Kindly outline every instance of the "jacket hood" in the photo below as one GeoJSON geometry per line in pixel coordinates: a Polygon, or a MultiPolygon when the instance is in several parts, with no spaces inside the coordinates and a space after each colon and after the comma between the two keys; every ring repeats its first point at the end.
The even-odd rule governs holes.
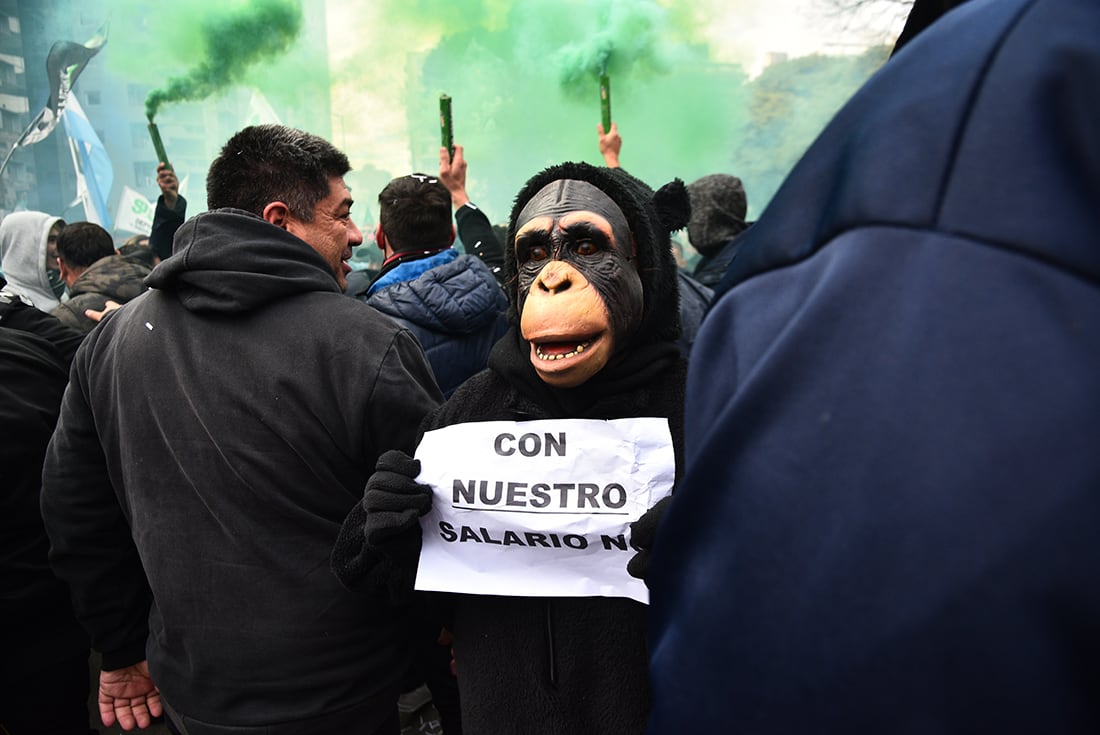
{"type": "Polygon", "coordinates": [[[516,197],[509,222],[505,260],[506,283],[512,284],[508,296],[510,302],[509,319],[513,325],[518,325],[516,282],[517,268],[514,246],[517,219],[527,202],[546,185],[554,181],[568,179],[584,181],[592,184],[608,195],[624,213],[637,245],[639,269],[642,281],[644,298],[643,318],[633,340],[634,344],[645,342],[676,341],[680,334],[678,286],[675,261],[671,252],[670,233],[686,226],[690,215],[690,203],[683,182],[678,178],[654,192],[648,185],[619,168],[602,168],[583,163],[566,162],[546,169],[530,179],[516,197]]]}
{"type": "Polygon", "coordinates": [[[303,240],[249,212],[227,208],[199,214],[183,224],[175,235],[176,252],[153,269],[145,283],[150,287],[175,293],[186,309],[199,312],[245,312],[298,293],[317,291],[341,292],[335,276],[324,259],[303,240]]]}
{"type": "Polygon", "coordinates": [[[754,226],[746,232],[740,251],[718,290],[723,291],[754,275],[803,260],[846,231],[870,225],[897,226],[966,237],[1061,267],[1100,282],[1100,136],[1100,56],[1097,52],[1098,4],[1032,0],[971,1],[943,16],[887,62],[842,109],[803,156],[754,226]]]}
{"type": "Polygon", "coordinates": [[[432,331],[452,335],[467,335],[479,332],[497,320],[498,316],[507,306],[507,299],[489,268],[476,256],[458,255],[456,251],[448,250],[434,256],[400,266],[390,273],[399,274],[402,267],[439,261],[437,265],[428,268],[411,280],[391,284],[376,291],[366,300],[371,306],[388,315],[401,318],[432,331]]]}
{"type": "Polygon", "coordinates": [[[61,218],[41,212],[21,211],[8,214],[0,223],[0,266],[9,285],[2,290],[22,297],[40,310],[48,312],[57,307],[59,303],[52,290],[46,271],[46,258],[48,250],[48,238],[50,230],[61,218]]]}

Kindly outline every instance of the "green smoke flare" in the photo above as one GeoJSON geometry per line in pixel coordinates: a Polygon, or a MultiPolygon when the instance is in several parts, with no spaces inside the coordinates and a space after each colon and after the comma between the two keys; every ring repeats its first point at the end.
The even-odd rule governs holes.
{"type": "Polygon", "coordinates": [[[284,53],[296,39],[302,26],[301,6],[298,0],[254,0],[245,6],[219,15],[212,15],[204,19],[201,29],[203,47],[195,56],[201,60],[197,67],[184,76],[171,78],[165,86],[151,91],[145,100],[146,116],[152,121],[163,103],[185,100],[197,100],[205,98],[240,80],[246,70],[255,63],[284,53]]]}
{"type": "Polygon", "coordinates": [[[627,73],[638,76],[667,71],[674,49],[662,35],[662,29],[667,22],[665,10],[654,3],[641,1],[627,3],[605,0],[601,3],[584,2],[578,6],[569,6],[576,33],[574,40],[564,43],[558,51],[552,55],[551,62],[557,68],[561,84],[570,92],[590,95],[593,80],[605,71],[610,74],[627,73]]]}

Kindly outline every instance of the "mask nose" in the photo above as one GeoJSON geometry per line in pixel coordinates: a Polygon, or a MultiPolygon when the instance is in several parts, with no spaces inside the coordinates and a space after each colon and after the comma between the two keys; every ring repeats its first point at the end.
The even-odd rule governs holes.
{"type": "Polygon", "coordinates": [[[541,291],[552,295],[567,291],[573,284],[573,276],[575,272],[573,268],[560,261],[555,260],[547,264],[540,272],[536,280],[535,287],[541,291]]]}

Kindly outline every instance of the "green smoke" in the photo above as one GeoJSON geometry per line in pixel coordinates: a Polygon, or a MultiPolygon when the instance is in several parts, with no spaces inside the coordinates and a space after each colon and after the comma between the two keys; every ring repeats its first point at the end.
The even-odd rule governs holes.
{"type": "MultiPolygon", "coordinates": [[[[586,93],[591,91],[591,80],[604,71],[612,75],[623,73],[640,77],[655,72],[668,72],[675,50],[661,30],[668,21],[666,10],[651,2],[615,2],[604,1],[559,5],[571,21],[571,33],[557,51],[551,54],[551,64],[557,68],[560,82],[569,92],[586,93]]],[[[557,26],[558,30],[570,26],[557,26]]]]}
{"type": "MultiPolygon", "coordinates": [[[[440,93],[453,97],[455,142],[466,149],[469,194],[494,222],[507,219],[514,195],[529,177],[545,166],[569,160],[601,164],[596,129],[600,119],[598,73],[605,64],[612,80],[612,116],[623,137],[622,166],[656,187],[678,176],[685,181],[716,172],[732,173],[744,179],[752,217],[760,213],[783,176],[835,110],[882,59],[841,56],[778,59],[757,77],[764,53],[774,50],[757,41],[770,33],[781,51],[788,48],[774,32],[792,22],[775,11],[774,0],[372,0],[363,4],[335,0],[189,0],[185,3],[151,3],[146,0],[86,0],[86,7],[112,10],[112,38],[95,62],[110,71],[115,103],[85,106],[113,156],[134,141],[149,157],[134,164],[149,165],[154,152],[128,103],[148,102],[174,163],[183,175],[190,174],[193,211],[201,211],[205,169],[227,137],[247,124],[266,119],[252,103],[260,95],[279,121],[329,138],[347,153],[354,168],[346,179],[356,198],[355,221],[369,224],[377,210],[376,195],[389,178],[415,171],[438,171],[440,93]],[[754,65],[751,72],[731,59],[754,65]]],[[[60,30],[49,37],[72,38],[70,13],[55,12],[60,30]]],[[[76,91],[90,90],[93,76],[84,76],[76,91]]],[[[117,165],[118,185],[134,185],[117,165]]],[[[835,37],[843,47],[856,33],[835,37]]]]}
{"type": "Polygon", "coordinates": [[[301,6],[297,0],[253,0],[243,6],[205,16],[200,24],[201,44],[194,52],[199,63],[186,75],[169,79],[166,85],[149,93],[145,103],[146,115],[151,121],[165,102],[203,99],[240,81],[244,74],[253,64],[282,54],[294,43],[302,26],[301,6]]]}
{"type": "MultiPolygon", "coordinates": [[[[689,14],[674,14],[653,0],[541,0],[507,3],[468,2],[454,2],[465,21],[450,27],[431,49],[407,59],[410,76],[401,105],[406,110],[413,169],[430,171],[438,169],[437,101],[440,91],[453,96],[455,142],[466,148],[469,192],[495,222],[506,220],[513,197],[525,180],[543,167],[571,159],[602,165],[595,131],[600,120],[598,74],[605,65],[613,83],[612,116],[623,137],[622,166],[656,187],[678,176],[686,180],[717,171],[730,171],[737,133],[746,115],[745,71],[739,66],[712,63],[689,14]]],[[[395,3],[384,16],[387,33],[414,25],[410,15],[425,9],[395,3]]]]}

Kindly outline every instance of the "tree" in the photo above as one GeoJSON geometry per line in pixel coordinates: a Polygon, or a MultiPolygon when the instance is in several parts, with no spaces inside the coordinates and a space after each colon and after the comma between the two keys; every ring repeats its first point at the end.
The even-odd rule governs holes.
{"type": "Polygon", "coordinates": [[[786,175],[839,108],[887,58],[889,48],[879,45],[857,56],[831,56],[815,55],[772,64],[748,85],[748,118],[744,125],[733,158],[734,172],[743,180],[750,203],[750,217],[755,217],[775,192],[786,175]]]}

